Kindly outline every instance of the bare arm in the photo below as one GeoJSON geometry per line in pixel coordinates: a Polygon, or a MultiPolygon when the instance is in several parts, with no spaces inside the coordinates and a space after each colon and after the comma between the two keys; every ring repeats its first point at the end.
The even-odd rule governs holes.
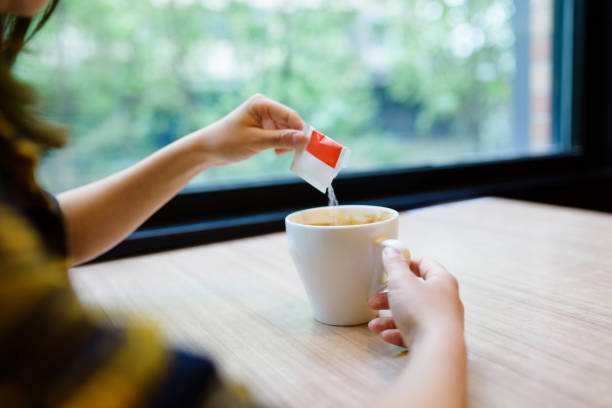
{"type": "Polygon", "coordinates": [[[92,258],[111,248],[133,231],[176,194],[195,176],[208,168],[244,160],[265,149],[275,148],[278,153],[284,153],[306,143],[306,136],[294,130],[303,128],[303,121],[294,111],[257,94],[218,122],[192,133],[161,149],[145,159],[127,169],[96,182],[59,194],[58,200],[66,221],[70,248],[73,262],[77,264],[92,258]]]}
{"type": "Polygon", "coordinates": [[[466,407],[466,367],[465,346],[462,335],[440,331],[431,333],[414,342],[411,346],[408,364],[400,376],[389,390],[385,392],[385,396],[382,401],[376,404],[377,407],[408,407],[431,408],[438,407],[443,408],[466,407]]]}
{"type": "Polygon", "coordinates": [[[384,255],[385,267],[389,274],[389,293],[374,295],[369,301],[370,306],[376,309],[392,309],[393,317],[376,318],[370,322],[369,327],[386,341],[399,346],[409,347],[410,351],[408,362],[401,375],[376,403],[376,407],[462,408],[466,406],[466,353],[463,329],[463,308],[459,299],[457,282],[441,265],[431,260],[418,260],[408,264],[397,250],[389,248],[384,255]]]}
{"type": "Polygon", "coordinates": [[[95,182],[60,194],[58,200],[66,221],[71,255],[74,263],[79,263],[88,260],[109,249],[134,230],[186,185],[190,179],[209,166],[203,156],[204,152],[198,146],[196,138],[189,135],[165,147],[138,163],[120,172],[95,182]]]}

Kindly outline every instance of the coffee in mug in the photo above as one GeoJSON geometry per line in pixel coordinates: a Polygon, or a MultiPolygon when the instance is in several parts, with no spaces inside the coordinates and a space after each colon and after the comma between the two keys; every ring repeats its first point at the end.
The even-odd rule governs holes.
{"type": "Polygon", "coordinates": [[[380,222],[392,217],[394,214],[389,211],[363,212],[364,213],[355,212],[352,207],[340,206],[331,207],[329,212],[323,212],[323,214],[304,212],[298,212],[292,221],[300,224],[318,226],[342,226],[368,224],[380,222]],[[320,220],[322,215],[326,219],[320,220]]]}

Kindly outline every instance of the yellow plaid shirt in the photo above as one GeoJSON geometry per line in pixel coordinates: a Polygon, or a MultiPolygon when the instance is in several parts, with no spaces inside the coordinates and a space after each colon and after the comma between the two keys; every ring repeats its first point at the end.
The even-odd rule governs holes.
{"type": "Polygon", "coordinates": [[[222,386],[210,362],[202,357],[188,356],[166,349],[152,328],[136,324],[120,329],[110,327],[104,319],[85,309],[79,302],[69,282],[67,268],[69,263],[65,231],[60,211],[54,199],[41,190],[35,182],[34,173],[40,151],[30,140],[14,137],[0,112],[0,407],[60,406],[77,407],[204,406],[251,406],[252,402],[242,387],[222,386]]]}

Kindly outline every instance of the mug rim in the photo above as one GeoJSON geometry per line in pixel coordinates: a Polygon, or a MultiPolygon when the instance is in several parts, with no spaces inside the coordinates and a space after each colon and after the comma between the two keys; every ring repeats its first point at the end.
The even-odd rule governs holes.
{"type": "Polygon", "coordinates": [[[290,220],[289,218],[297,214],[317,210],[330,208],[330,206],[321,206],[304,209],[292,212],[285,217],[285,226],[290,225],[297,226],[301,228],[320,229],[341,229],[362,228],[370,226],[378,225],[395,220],[399,217],[399,213],[397,210],[387,207],[372,205],[349,204],[347,205],[339,205],[334,207],[351,208],[373,208],[387,210],[391,212],[392,214],[390,218],[370,223],[347,225],[331,225],[327,226],[319,225],[313,225],[298,223],[290,220]]]}

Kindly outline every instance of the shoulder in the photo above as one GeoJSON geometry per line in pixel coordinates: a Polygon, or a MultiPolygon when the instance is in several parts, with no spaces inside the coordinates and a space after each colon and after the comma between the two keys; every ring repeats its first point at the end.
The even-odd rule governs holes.
{"type": "Polygon", "coordinates": [[[22,169],[8,169],[4,161],[0,159],[0,204],[2,208],[1,216],[7,219],[19,217],[22,228],[27,228],[34,235],[38,237],[39,244],[47,251],[58,257],[68,258],[68,247],[64,223],[61,210],[55,198],[40,188],[35,181],[32,168],[28,165],[24,165],[22,169]]]}
{"type": "Polygon", "coordinates": [[[13,206],[0,190],[0,255],[3,259],[10,255],[15,257],[21,254],[30,253],[41,250],[41,244],[39,235],[26,217],[22,214],[20,210],[13,206]]]}

